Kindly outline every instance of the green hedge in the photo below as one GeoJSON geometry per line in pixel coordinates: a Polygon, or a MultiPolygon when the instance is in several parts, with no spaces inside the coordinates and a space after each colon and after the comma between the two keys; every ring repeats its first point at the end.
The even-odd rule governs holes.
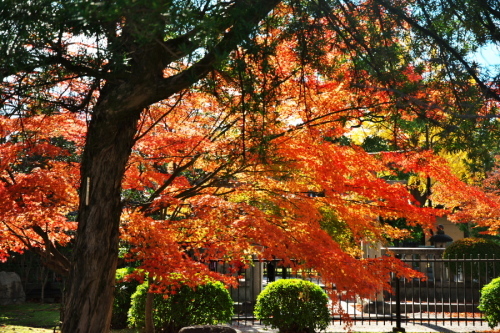
{"type": "Polygon", "coordinates": [[[136,281],[125,282],[123,280],[126,275],[130,274],[134,271],[134,267],[127,267],[125,268],[117,269],[116,274],[116,282],[114,294],[114,299],[112,316],[111,323],[111,328],[116,329],[122,329],[127,328],[128,324],[128,313],[131,303],[131,299],[132,295],[136,290],[139,283],[136,281]]]}
{"type": "Polygon", "coordinates": [[[271,283],[264,289],[258,297],[255,309],[255,314],[256,318],[261,320],[263,324],[271,326],[273,328],[278,328],[281,333],[310,333],[326,329],[330,321],[330,314],[328,308],[328,297],[321,287],[311,282],[297,279],[283,279],[271,283]]]}
{"type": "Polygon", "coordinates": [[[492,329],[500,323],[500,278],[496,278],[482,288],[481,293],[480,303],[478,308],[483,312],[488,324],[492,329]]]}
{"type": "Polygon", "coordinates": [[[493,277],[494,272],[498,275],[500,272],[500,267],[494,267],[494,262],[473,262],[463,263],[459,260],[465,258],[465,259],[492,258],[500,258],[500,245],[490,240],[482,238],[470,237],[472,238],[466,238],[455,241],[446,248],[442,258],[447,259],[458,259],[456,262],[452,261],[446,262],[446,266],[450,269],[450,272],[454,274],[460,269],[467,279],[471,277],[476,279],[480,277],[482,281],[486,277],[486,273],[488,273],[488,277],[493,277]]]}
{"type": "MultiPolygon", "coordinates": [[[[221,282],[209,282],[206,284],[191,288],[184,285],[174,294],[165,297],[161,294],[155,294],[154,299],[153,321],[156,329],[160,331],[176,333],[183,327],[194,325],[210,325],[230,322],[232,318],[234,305],[229,292],[221,282]]],[[[132,298],[132,303],[129,312],[129,323],[131,327],[140,328],[145,327],[145,309],[146,297],[149,287],[146,282],[138,287],[132,298]]]]}

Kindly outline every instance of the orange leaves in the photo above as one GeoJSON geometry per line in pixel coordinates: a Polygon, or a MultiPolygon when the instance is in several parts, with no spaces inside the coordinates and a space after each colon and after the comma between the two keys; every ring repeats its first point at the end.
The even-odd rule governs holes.
{"type": "Polygon", "coordinates": [[[430,198],[435,205],[440,205],[448,211],[443,210],[443,213],[449,213],[448,217],[453,221],[459,223],[465,223],[473,221],[482,226],[489,226],[494,233],[499,227],[496,216],[498,216],[500,206],[497,198],[489,195],[479,188],[465,183],[452,173],[445,160],[429,151],[423,151],[421,152],[393,153],[382,153],[383,158],[386,162],[407,172],[412,172],[422,177],[430,177],[433,183],[432,188],[432,194],[430,198]]]}
{"type": "MultiPolygon", "coordinates": [[[[183,224],[189,229],[197,229],[196,226],[190,226],[182,221],[177,221],[156,220],[145,218],[143,214],[135,212],[126,212],[123,217],[122,238],[131,248],[125,259],[141,262],[140,268],[144,268],[143,274],[154,276],[158,284],[159,292],[181,279],[192,285],[204,283],[207,276],[231,284],[235,283],[233,279],[210,270],[209,261],[215,257],[206,254],[212,250],[208,247],[204,249],[200,246],[209,244],[209,240],[201,241],[184,237],[181,232],[183,224]]],[[[190,230],[185,230],[187,234],[190,230]]]]}
{"type": "Polygon", "coordinates": [[[318,198],[336,209],[343,220],[356,222],[356,225],[363,226],[372,229],[373,221],[380,217],[411,217],[428,226],[432,220],[432,213],[416,207],[411,196],[403,185],[395,183],[389,183],[377,177],[379,173],[390,171],[382,161],[360,149],[346,146],[339,146],[327,142],[315,143],[304,137],[296,141],[289,140],[287,145],[282,148],[281,152],[293,158],[296,167],[302,174],[297,175],[297,181],[304,177],[303,185],[300,191],[305,192],[309,190],[325,191],[325,198],[318,198]]]}
{"type": "Polygon", "coordinates": [[[280,89],[284,102],[268,106],[267,113],[239,114],[235,105],[224,105],[200,93],[192,93],[173,110],[165,107],[152,108],[143,121],[143,129],[149,128],[136,144],[124,184],[125,188],[143,191],[146,195],[160,192],[145,212],[153,215],[145,216],[140,210],[128,212],[124,219],[122,239],[132,246],[128,259],[142,262],[141,267],[163,281],[169,281],[173,273],[195,281],[205,274],[217,279],[223,277],[209,270],[211,260],[221,260],[233,263],[244,262],[253,255],[264,259],[281,258],[290,264],[315,268],[325,281],[361,295],[369,295],[386,282],[392,269],[397,269],[406,277],[412,276],[412,271],[389,258],[373,260],[357,260],[359,241],[384,241],[386,237],[402,237],[405,232],[380,222],[379,218],[406,218],[409,223],[432,228],[435,216],[445,212],[419,206],[403,184],[386,181],[379,176],[395,174],[395,170],[426,174],[446,179],[446,170],[431,153],[372,155],[359,148],[331,143],[349,130],[343,126],[343,119],[370,117],[370,112],[360,106],[366,103],[380,108],[390,101],[386,92],[374,90],[373,96],[359,98],[356,91],[339,82],[324,82],[311,76],[302,88],[293,80],[287,81],[280,89]]]}
{"type": "Polygon", "coordinates": [[[79,177],[78,164],[71,162],[71,155],[77,151],[85,130],[82,123],[72,114],[61,114],[50,117],[38,116],[27,118],[0,118],[0,130],[3,140],[0,146],[0,197],[2,204],[0,208],[0,231],[3,241],[0,247],[0,255],[5,259],[8,251],[21,251],[27,248],[43,248],[45,240],[33,229],[41,228],[48,240],[55,244],[65,245],[72,238],[68,232],[76,229],[76,224],[69,221],[67,215],[76,211],[78,202],[77,189],[79,177]]]}
{"type": "Polygon", "coordinates": [[[0,198],[2,205],[0,212],[0,232],[4,241],[0,246],[0,253],[5,256],[8,251],[18,251],[23,248],[38,247],[43,247],[44,243],[39,235],[33,229],[35,225],[42,228],[52,242],[64,245],[72,238],[68,232],[76,229],[76,223],[68,221],[67,214],[76,211],[78,198],[73,182],[74,172],[73,166],[69,166],[63,163],[52,164],[51,169],[36,168],[28,174],[11,175],[12,184],[0,181],[0,198]]]}
{"type": "Polygon", "coordinates": [[[476,224],[481,227],[486,227],[489,229],[485,233],[496,235],[500,230],[500,210],[499,183],[498,179],[499,175],[497,165],[484,181],[481,185],[481,189],[470,186],[469,191],[464,195],[458,195],[453,191],[448,191],[445,189],[440,189],[439,200],[447,200],[455,203],[456,210],[451,218],[454,222],[461,223],[471,223],[476,224]]]}
{"type": "Polygon", "coordinates": [[[69,113],[60,113],[48,116],[41,115],[23,118],[19,117],[10,118],[6,117],[0,117],[0,133],[4,138],[17,137],[23,140],[46,140],[55,137],[62,137],[77,143],[81,145],[85,136],[86,128],[85,121],[75,114],[69,113]]]}

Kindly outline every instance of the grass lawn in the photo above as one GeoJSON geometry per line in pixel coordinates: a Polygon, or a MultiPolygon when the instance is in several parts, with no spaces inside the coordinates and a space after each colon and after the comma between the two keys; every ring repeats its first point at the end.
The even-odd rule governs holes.
{"type": "MultiPolygon", "coordinates": [[[[11,332],[7,329],[11,326],[24,326],[33,329],[29,332],[45,332],[52,331],[59,324],[59,318],[60,304],[49,304],[29,303],[25,303],[20,305],[12,305],[0,306],[0,330],[3,332],[11,332]],[[34,330],[34,328],[43,329],[41,330],[34,330]]],[[[17,330],[16,328],[15,332],[24,332],[21,330],[17,330]]]]}
{"type": "MultiPolygon", "coordinates": [[[[54,328],[58,325],[60,316],[60,304],[50,304],[30,303],[29,302],[19,305],[14,305],[0,306],[0,332],[5,333],[54,333],[54,328]]],[[[126,330],[112,330],[113,333],[135,333],[139,331],[128,329],[126,330]]]]}
{"type": "Polygon", "coordinates": [[[4,326],[0,323],[0,331],[3,333],[52,333],[55,331],[52,329],[39,328],[35,328],[24,326],[10,325],[4,326]]]}

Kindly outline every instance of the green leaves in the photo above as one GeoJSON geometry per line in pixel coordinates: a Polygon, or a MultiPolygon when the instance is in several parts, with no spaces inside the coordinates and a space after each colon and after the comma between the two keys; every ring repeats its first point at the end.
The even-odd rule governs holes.
{"type": "MultiPolygon", "coordinates": [[[[454,241],[452,244],[447,247],[443,255],[443,259],[455,259],[468,258],[475,259],[500,258],[500,245],[490,239],[470,237],[454,241]]],[[[483,280],[488,277],[494,276],[493,274],[499,270],[495,262],[482,262],[462,263],[458,261],[451,261],[446,263],[452,273],[457,273],[459,269],[466,278],[480,278],[483,280]]]]}
{"type": "Polygon", "coordinates": [[[482,288],[481,293],[480,303],[478,309],[484,312],[484,315],[491,329],[497,326],[500,322],[500,278],[496,278],[482,288]]]}
{"type": "MultiPolygon", "coordinates": [[[[233,302],[228,291],[221,282],[208,282],[205,284],[194,287],[183,285],[177,290],[168,295],[156,294],[154,302],[154,320],[157,330],[173,328],[176,332],[182,327],[194,325],[210,325],[229,322],[233,314],[233,302]]],[[[132,297],[132,304],[129,314],[129,323],[134,327],[142,327],[144,324],[144,312],[146,296],[149,288],[148,283],[141,284],[132,297]]]]}
{"type": "Polygon", "coordinates": [[[310,333],[323,330],[328,326],[330,318],[328,307],[328,297],[324,291],[317,285],[309,281],[294,279],[286,279],[270,283],[258,297],[255,309],[255,314],[256,318],[261,320],[265,325],[269,325],[273,328],[278,328],[280,332],[294,333],[305,332],[310,333]]]}

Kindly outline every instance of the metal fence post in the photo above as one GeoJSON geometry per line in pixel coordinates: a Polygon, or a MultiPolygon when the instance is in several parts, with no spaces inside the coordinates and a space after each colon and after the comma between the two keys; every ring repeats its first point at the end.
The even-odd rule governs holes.
{"type": "MultiPolygon", "coordinates": [[[[401,306],[400,297],[401,299],[400,290],[400,278],[396,275],[398,274],[394,274],[395,289],[396,303],[396,327],[393,327],[393,333],[400,332],[404,333],[405,329],[401,327],[401,306]]],[[[396,258],[400,259],[400,255],[396,255],[396,258]]]]}

